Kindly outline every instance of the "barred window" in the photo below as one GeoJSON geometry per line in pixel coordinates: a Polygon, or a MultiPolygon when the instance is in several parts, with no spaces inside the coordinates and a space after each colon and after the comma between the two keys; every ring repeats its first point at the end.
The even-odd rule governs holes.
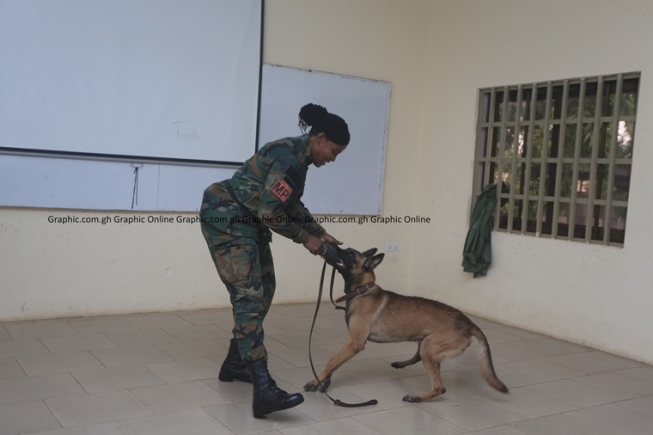
{"type": "Polygon", "coordinates": [[[612,76],[604,76],[513,86],[496,87],[480,90],[474,177],[474,199],[489,184],[497,184],[497,205],[493,230],[623,247],[625,234],[640,73],[625,73],[612,76]]]}

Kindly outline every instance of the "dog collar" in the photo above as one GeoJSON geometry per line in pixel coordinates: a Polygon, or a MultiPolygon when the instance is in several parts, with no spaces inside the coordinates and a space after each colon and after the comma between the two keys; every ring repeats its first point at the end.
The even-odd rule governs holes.
{"type": "Polygon", "coordinates": [[[365,293],[375,286],[375,282],[372,282],[358,287],[341,297],[336,300],[337,304],[338,303],[351,299],[352,299],[357,296],[361,295],[365,293]]]}

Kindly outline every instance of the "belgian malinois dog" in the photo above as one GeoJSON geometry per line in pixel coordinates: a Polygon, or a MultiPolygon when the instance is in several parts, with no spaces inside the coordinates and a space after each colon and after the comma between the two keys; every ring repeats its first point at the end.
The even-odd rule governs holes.
{"type": "Polygon", "coordinates": [[[345,318],[349,331],[349,339],[343,348],[330,359],[322,373],[304,386],[304,391],[316,391],[321,383],[321,390],[326,391],[334,371],[364,349],[366,342],[387,343],[410,341],[418,343],[418,350],[411,359],[392,363],[392,367],[399,369],[422,361],[431,381],[432,388],[429,392],[419,395],[406,394],[402,400],[409,402],[419,402],[428,400],[447,392],[440,377],[440,363],[445,358],[457,356],[464,352],[470,344],[472,335],[480,342],[479,364],[480,372],[489,385],[500,392],[508,394],[510,390],[498,379],[493,366],[489,344],[482,330],[459,310],[440,302],[424,298],[407,296],[384,290],[376,283],[374,270],[384,258],[384,253],[376,255],[376,248],[361,253],[353,249],[337,249],[339,260],[334,266],[345,279],[345,295],[336,302],[346,301],[346,313],[345,318]]]}

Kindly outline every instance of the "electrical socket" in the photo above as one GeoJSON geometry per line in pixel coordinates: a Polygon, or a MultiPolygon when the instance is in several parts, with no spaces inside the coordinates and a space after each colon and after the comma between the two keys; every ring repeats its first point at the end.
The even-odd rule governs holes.
{"type": "Polygon", "coordinates": [[[388,242],[387,245],[387,251],[392,252],[399,251],[399,243],[397,242],[388,242]]]}

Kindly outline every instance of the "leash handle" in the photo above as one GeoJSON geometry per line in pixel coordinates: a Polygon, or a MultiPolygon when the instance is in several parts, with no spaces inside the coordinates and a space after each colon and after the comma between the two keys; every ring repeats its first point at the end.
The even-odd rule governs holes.
{"type": "Polygon", "coordinates": [[[369,406],[378,404],[378,401],[375,399],[370,400],[370,401],[353,404],[346,403],[339,400],[340,399],[335,399],[335,400],[329,397],[337,406],[346,407],[358,407],[369,406]]]}
{"type": "MultiPolygon", "coordinates": [[[[325,391],[321,391],[337,406],[346,407],[358,407],[375,405],[379,402],[376,399],[365,402],[357,403],[353,404],[334,399],[329,395],[323,387],[323,383],[319,379],[314,367],[311,352],[311,344],[314,327],[321,302],[321,300],[323,289],[323,284],[327,262],[325,260],[322,271],[320,282],[317,302],[309,336],[309,358],[311,369],[318,384],[319,389],[325,391]]],[[[335,267],[333,270],[331,282],[331,290],[332,292],[335,273],[335,267]]],[[[338,307],[336,304],[336,308],[346,310],[344,307],[338,307]]]]}

